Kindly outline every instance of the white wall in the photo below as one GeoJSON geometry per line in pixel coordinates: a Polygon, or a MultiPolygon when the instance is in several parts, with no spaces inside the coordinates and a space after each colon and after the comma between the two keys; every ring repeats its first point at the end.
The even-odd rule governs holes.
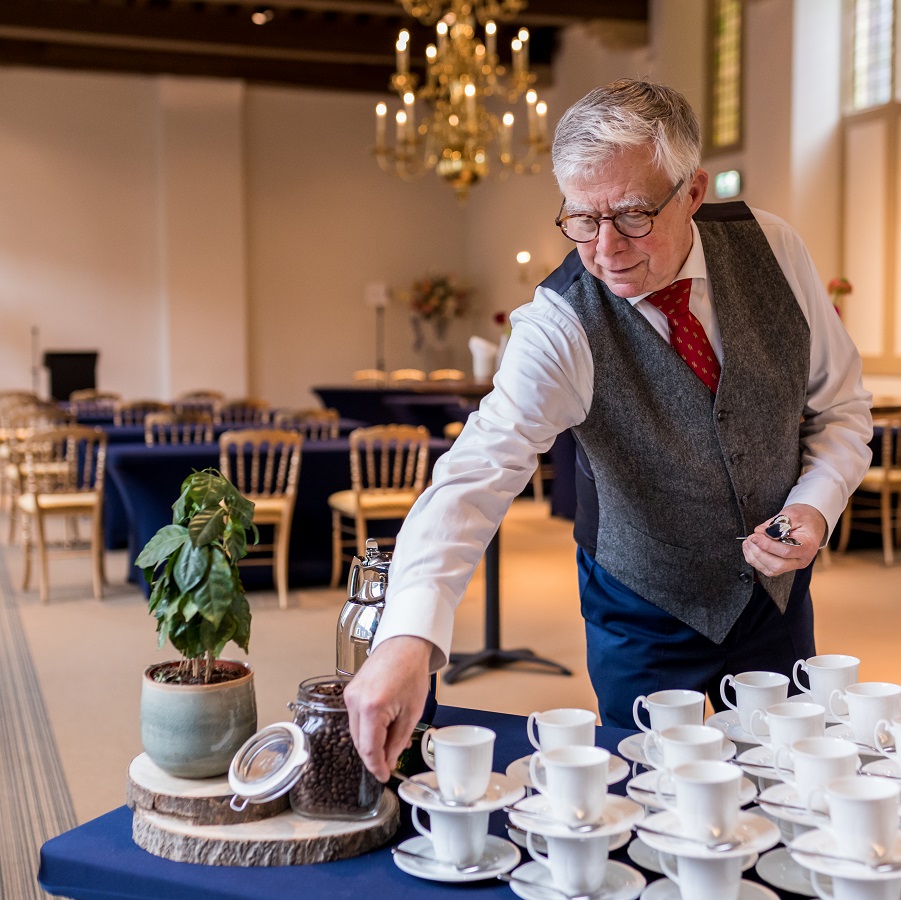
{"type": "MultiPolygon", "coordinates": [[[[473,332],[497,339],[491,315],[528,301],[532,287],[571,249],[552,224],[560,197],[547,164],[539,175],[479,184],[465,207],[432,172],[412,185],[380,172],[372,155],[375,97],[219,82],[3,68],[0,82],[0,386],[30,385],[30,327],[39,326],[42,349],[100,349],[100,385],[130,396],[168,396],[190,387],[221,387],[231,394],[254,392],[278,404],[306,404],[311,384],[346,380],[354,368],[375,364],[374,312],[363,304],[365,284],[381,280],[398,290],[430,271],[453,271],[470,279],[476,289],[471,316],[454,324],[455,364],[467,367],[466,337],[473,332]],[[534,257],[524,285],[514,254],[524,248],[534,257]]],[[[743,199],[788,218],[807,240],[824,280],[836,273],[840,182],[836,97],[839,0],[759,0],[747,5],[746,74],[746,143],[738,153],[706,159],[708,169],[739,167],[744,177],[743,199]]],[[[652,0],[650,41],[642,47],[615,42],[606,31],[583,27],[566,30],[547,99],[551,127],[565,108],[593,87],[621,76],[654,78],[674,84],[703,112],[705,0],[652,0]]],[[[396,299],[387,310],[387,364],[391,368],[424,362],[412,351],[408,309],[396,299]]]]}

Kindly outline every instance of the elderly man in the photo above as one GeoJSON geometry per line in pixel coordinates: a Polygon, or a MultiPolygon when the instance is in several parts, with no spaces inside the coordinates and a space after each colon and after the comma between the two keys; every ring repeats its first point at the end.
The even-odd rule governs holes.
{"type": "Polygon", "coordinates": [[[699,123],[683,96],[665,86],[625,80],[594,91],[570,109],[557,126],[553,149],[554,172],[565,199],[556,223],[578,246],[513,317],[514,329],[493,389],[435,471],[434,483],[419,500],[399,536],[388,599],[374,651],[346,691],[354,738],[368,768],[384,780],[409,737],[423,705],[428,673],[443,666],[449,652],[454,611],[487,543],[558,432],[572,427],[580,447],[579,506],[575,530],[582,612],[586,622],[588,665],[603,723],[629,727],[634,696],[669,687],[705,690],[719,709],[718,682],[724,674],[759,669],[789,673],[793,661],[814,654],[812,605],[808,589],[813,561],[870,462],[869,394],[860,385],[860,358],[833,310],[802,241],[782,220],[739,203],[702,205],[709,177],[700,166],[699,123]]]}

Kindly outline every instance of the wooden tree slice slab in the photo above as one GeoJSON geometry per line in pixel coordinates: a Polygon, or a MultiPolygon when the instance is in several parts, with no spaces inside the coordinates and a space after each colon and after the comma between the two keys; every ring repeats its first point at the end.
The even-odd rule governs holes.
{"type": "Polygon", "coordinates": [[[213,865],[250,867],[295,865],[330,861],[352,857],[381,846],[393,835],[399,825],[399,802],[391,790],[384,790],[378,815],[364,820],[330,820],[306,818],[289,811],[272,818],[243,824],[204,826],[193,824],[183,819],[164,815],[138,807],[134,808],[133,839],[137,845],[155,855],[174,861],[213,865]]]}
{"type": "Polygon", "coordinates": [[[243,811],[237,812],[229,806],[233,794],[226,776],[198,779],[181,778],[169,774],[152,762],[145,752],[131,762],[128,770],[126,792],[126,804],[134,810],[139,809],[171,816],[199,825],[229,825],[265,819],[278,815],[289,808],[288,794],[262,804],[248,803],[243,811]]]}

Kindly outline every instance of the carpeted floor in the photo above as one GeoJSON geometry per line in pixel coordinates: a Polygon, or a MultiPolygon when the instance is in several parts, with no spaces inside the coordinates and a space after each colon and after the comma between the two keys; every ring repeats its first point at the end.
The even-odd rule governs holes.
{"type": "Polygon", "coordinates": [[[44,841],[76,826],[75,813],[36,671],[20,620],[15,593],[12,588],[4,554],[0,554],[0,898],[7,900],[25,900],[48,896],[38,887],[36,879],[40,848],[44,841]]]}

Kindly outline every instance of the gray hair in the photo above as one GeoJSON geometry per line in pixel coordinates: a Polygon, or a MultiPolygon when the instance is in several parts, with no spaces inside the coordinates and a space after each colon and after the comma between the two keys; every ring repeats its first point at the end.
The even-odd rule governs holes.
{"type": "Polygon", "coordinates": [[[677,91],[664,85],[623,78],[604,87],[595,89],[568,109],[557,125],[552,148],[553,170],[560,187],[575,180],[595,178],[619,151],[644,145],[651,145],[655,165],[675,184],[685,178],[684,192],[700,165],[701,151],[700,129],[697,117],[685,97],[677,91]]]}

